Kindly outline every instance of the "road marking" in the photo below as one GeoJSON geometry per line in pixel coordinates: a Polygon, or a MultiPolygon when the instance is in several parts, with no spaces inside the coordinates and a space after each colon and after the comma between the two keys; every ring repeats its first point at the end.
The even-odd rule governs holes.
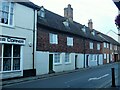
{"type": "Polygon", "coordinates": [[[108,76],[110,74],[106,74],[102,76],[97,78],[98,77],[90,78],[89,77],[88,81],[94,80],[98,80],[108,76]]]}

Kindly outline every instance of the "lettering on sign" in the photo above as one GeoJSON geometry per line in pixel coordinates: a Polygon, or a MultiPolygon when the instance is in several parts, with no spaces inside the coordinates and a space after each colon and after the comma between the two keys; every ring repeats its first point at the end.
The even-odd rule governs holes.
{"type": "Polygon", "coordinates": [[[0,43],[15,44],[25,45],[25,40],[23,39],[14,38],[6,37],[0,37],[0,43]]]}

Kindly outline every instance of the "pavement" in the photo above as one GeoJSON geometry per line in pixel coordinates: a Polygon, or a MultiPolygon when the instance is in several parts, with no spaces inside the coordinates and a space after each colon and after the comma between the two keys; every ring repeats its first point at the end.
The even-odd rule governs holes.
{"type": "MultiPolygon", "coordinates": [[[[110,64],[100,65],[100,66],[93,66],[93,67],[88,67],[88,68],[81,68],[81,69],[77,69],[77,70],[64,71],[64,72],[56,72],[56,73],[52,73],[52,74],[45,74],[45,75],[33,76],[34,77],[18,78],[18,79],[5,80],[5,81],[2,81],[2,86],[10,85],[10,84],[21,83],[21,82],[32,81],[32,80],[38,80],[39,79],[49,78],[49,77],[58,76],[58,75],[64,75],[64,74],[74,73],[74,72],[83,71],[83,70],[92,69],[92,68],[107,67],[108,65],[110,65],[110,64],[112,65],[112,64],[115,64],[115,63],[110,63],[110,64]]],[[[120,84],[118,85],[118,82],[116,82],[117,83],[117,86],[116,87],[111,87],[111,80],[108,81],[106,85],[101,85],[101,87],[100,88],[112,88],[113,89],[115,88],[116,89],[116,88],[120,90],[120,86],[119,86],[120,84]]],[[[116,62],[117,64],[118,62],[116,62]]],[[[116,79],[118,79],[117,77],[116,79]]],[[[120,63],[120,62],[119,63],[120,63]]]]}

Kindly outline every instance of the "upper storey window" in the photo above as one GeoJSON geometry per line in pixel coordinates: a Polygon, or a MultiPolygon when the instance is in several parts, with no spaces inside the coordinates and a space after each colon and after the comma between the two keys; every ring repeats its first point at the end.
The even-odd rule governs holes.
{"type": "Polygon", "coordinates": [[[67,27],[69,27],[69,23],[68,18],[67,20],[62,23],[67,27]]]}
{"type": "Polygon", "coordinates": [[[41,11],[38,11],[39,16],[42,18],[46,17],[45,16],[45,11],[43,5],[40,10],[41,11]]]}
{"type": "Polygon", "coordinates": [[[85,24],[82,29],[83,32],[86,32],[86,29],[85,24]]]}
{"type": "Polygon", "coordinates": [[[12,2],[3,1],[5,2],[0,2],[0,23],[7,25],[13,25],[14,9],[14,3],[12,2]]]}

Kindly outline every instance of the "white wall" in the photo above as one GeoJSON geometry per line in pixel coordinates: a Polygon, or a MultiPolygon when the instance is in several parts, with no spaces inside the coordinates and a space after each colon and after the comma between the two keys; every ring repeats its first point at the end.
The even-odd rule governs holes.
{"type": "Polygon", "coordinates": [[[77,68],[83,68],[84,66],[84,54],[76,54],[78,55],[77,62],[77,68]]]}
{"type": "MultiPolygon", "coordinates": [[[[33,67],[33,60],[32,62],[33,58],[32,56],[33,50],[33,32],[34,16],[34,11],[33,9],[17,3],[15,3],[14,10],[14,26],[0,25],[0,35],[3,35],[13,37],[24,38],[26,39],[25,46],[21,47],[23,48],[22,52],[22,56],[23,56],[22,58],[23,62],[22,60],[23,65],[22,66],[23,70],[32,69],[33,67]],[[32,46],[30,47],[29,45],[31,42],[32,46]]],[[[36,18],[37,20],[37,11],[35,11],[36,16],[35,19],[37,22],[36,18]]],[[[4,74],[7,75],[7,74],[8,73],[4,74]]]]}
{"type": "MultiPolygon", "coordinates": [[[[7,26],[6,28],[6,26],[2,26],[2,35],[15,37],[24,38],[26,39],[26,43],[24,47],[23,48],[23,69],[32,69],[32,57],[33,47],[32,47],[29,47],[29,43],[32,43],[32,46],[33,46],[33,32],[34,16],[34,11],[33,9],[22,5],[17,3],[15,3],[14,14],[14,26],[12,27],[7,26]]],[[[36,13],[37,15],[37,12],[36,13]]]]}
{"type": "Polygon", "coordinates": [[[48,74],[49,70],[49,52],[44,52],[36,51],[35,56],[36,72],[36,75],[47,74],[48,74]]]}

